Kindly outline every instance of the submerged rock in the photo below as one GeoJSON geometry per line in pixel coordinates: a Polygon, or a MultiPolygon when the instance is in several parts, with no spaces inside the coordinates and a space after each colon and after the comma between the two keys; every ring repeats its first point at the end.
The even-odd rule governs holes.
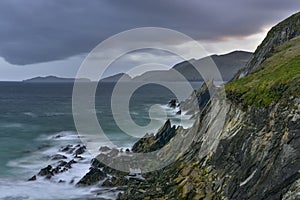
{"type": "Polygon", "coordinates": [[[33,181],[37,180],[37,178],[35,174],[34,176],[27,180],[29,181],[33,181]]]}

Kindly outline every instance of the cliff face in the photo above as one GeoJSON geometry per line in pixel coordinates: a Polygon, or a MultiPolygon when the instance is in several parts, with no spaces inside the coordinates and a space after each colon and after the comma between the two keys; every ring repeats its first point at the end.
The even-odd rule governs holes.
{"type": "MultiPolygon", "coordinates": [[[[202,118],[194,124],[193,131],[198,131],[190,147],[181,149],[181,156],[176,162],[162,170],[150,173],[144,175],[147,181],[131,184],[124,194],[120,195],[120,199],[139,199],[146,198],[153,199],[157,198],[170,199],[251,199],[255,200],[260,199],[280,199],[290,193],[294,192],[290,199],[297,198],[295,191],[299,190],[297,183],[300,177],[299,173],[300,165],[299,157],[300,153],[299,146],[300,148],[300,98],[295,98],[288,100],[288,98],[284,100],[265,108],[250,106],[245,112],[237,105],[213,100],[208,103],[206,108],[202,114],[202,118]],[[224,127],[218,132],[215,131],[220,129],[218,119],[218,115],[222,115],[227,113],[224,127]],[[217,108],[218,112],[208,113],[217,108]],[[143,189],[145,193],[138,191],[143,189]],[[294,183],[294,189],[291,187],[294,183]]],[[[176,146],[180,144],[175,141],[171,140],[168,146],[176,146]]],[[[186,133],[186,130],[178,128],[177,134],[186,133]]]]}
{"type": "MultiPolygon", "coordinates": [[[[188,130],[177,128],[175,134],[188,136],[192,135],[192,142],[190,146],[181,149],[176,162],[161,170],[144,175],[145,181],[137,183],[130,183],[124,193],[119,195],[119,199],[251,199],[255,200],[262,199],[300,199],[300,193],[300,95],[300,37],[296,36],[300,34],[300,14],[298,13],[275,27],[271,30],[267,37],[257,50],[252,59],[243,71],[246,77],[234,81],[226,85],[227,99],[221,100],[212,96],[207,100],[207,90],[219,90],[213,86],[204,86],[197,92],[198,100],[201,109],[201,113],[193,113],[196,120],[192,128],[188,130]],[[224,126],[222,122],[222,115],[226,116],[224,126]]],[[[169,140],[165,152],[171,147],[183,145],[176,140],[169,140]]],[[[192,98],[182,104],[182,109],[188,108],[187,103],[196,103],[192,98]]]]}

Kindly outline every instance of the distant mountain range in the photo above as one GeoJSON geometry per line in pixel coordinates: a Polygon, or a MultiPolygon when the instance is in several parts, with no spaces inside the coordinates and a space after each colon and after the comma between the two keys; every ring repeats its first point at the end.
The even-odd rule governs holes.
{"type": "Polygon", "coordinates": [[[224,81],[228,81],[232,79],[234,74],[239,70],[245,66],[252,56],[252,53],[243,51],[236,51],[223,55],[214,55],[196,60],[194,59],[176,64],[174,67],[169,70],[163,71],[153,71],[147,72],[139,76],[134,78],[134,80],[141,81],[155,80],[174,81],[178,81],[178,75],[175,74],[178,72],[184,76],[185,80],[192,81],[203,81],[203,77],[197,71],[211,70],[207,66],[211,64],[213,61],[219,70],[222,77],[224,81]]]}
{"type": "MultiPolygon", "coordinates": [[[[72,83],[76,80],[73,78],[64,78],[53,76],[47,76],[45,77],[37,77],[25,80],[23,80],[23,82],[34,83],[72,83]]],[[[90,82],[90,80],[85,78],[80,78],[82,79],[78,79],[78,81],[83,82],[90,82]]]]}
{"type": "MultiPolygon", "coordinates": [[[[228,81],[232,79],[234,74],[239,70],[245,66],[252,56],[252,53],[243,51],[235,51],[230,53],[222,55],[214,55],[196,60],[197,59],[190,59],[192,60],[182,62],[177,64],[169,70],[160,70],[146,72],[143,74],[132,79],[128,74],[121,73],[102,79],[101,78],[101,82],[118,82],[122,77],[122,81],[140,81],[140,82],[152,80],[153,81],[181,81],[185,80],[192,81],[203,81],[203,77],[197,71],[210,70],[206,66],[213,61],[218,68],[222,77],[224,81],[228,81]],[[179,79],[176,73],[178,72],[183,75],[184,79],[179,79]]],[[[37,77],[30,79],[23,81],[25,82],[40,83],[62,83],[73,82],[76,80],[73,78],[62,78],[54,76],[49,76],[45,77],[37,77]]],[[[90,79],[81,79],[78,81],[85,82],[90,82],[90,79]]]]}
{"type": "Polygon", "coordinates": [[[124,82],[132,80],[130,76],[124,73],[120,73],[106,78],[104,78],[99,81],[104,82],[118,82],[120,79],[120,81],[124,81],[124,82]]]}

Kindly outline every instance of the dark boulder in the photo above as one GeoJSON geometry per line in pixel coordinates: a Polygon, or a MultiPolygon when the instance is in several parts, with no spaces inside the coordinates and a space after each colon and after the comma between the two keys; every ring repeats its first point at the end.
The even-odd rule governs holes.
{"type": "Polygon", "coordinates": [[[92,167],[88,173],[77,183],[78,186],[82,186],[93,185],[97,183],[101,180],[104,180],[107,176],[106,174],[99,169],[97,168],[92,167]]]}
{"type": "Polygon", "coordinates": [[[176,133],[176,129],[174,125],[172,128],[170,120],[167,120],[163,127],[158,131],[156,135],[151,135],[147,134],[133,145],[132,151],[135,152],[139,153],[142,152],[150,152],[158,150],[168,143],[175,135],[176,133]]]}
{"type": "Polygon", "coordinates": [[[168,106],[172,108],[176,108],[177,104],[175,103],[177,102],[176,99],[173,99],[169,101],[168,106]]]}
{"type": "Polygon", "coordinates": [[[49,165],[45,168],[41,169],[39,173],[37,174],[40,176],[49,176],[47,177],[52,176],[54,175],[52,171],[52,169],[53,169],[51,165],[49,165]]]}
{"type": "Polygon", "coordinates": [[[35,174],[34,176],[27,180],[30,181],[35,181],[37,178],[35,174]]]}
{"type": "Polygon", "coordinates": [[[86,151],[86,147],[85,146],[81,146],[75,150],[74,155],[78,155],[82,154],[86,151]]]}

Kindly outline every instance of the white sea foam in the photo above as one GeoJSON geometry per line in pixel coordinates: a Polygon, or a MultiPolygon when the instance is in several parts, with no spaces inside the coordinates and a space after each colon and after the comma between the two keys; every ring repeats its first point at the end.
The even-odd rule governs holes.
{"type": "Polygon", "coordinates": [[[24,125],[25,124],[19,123],[0,123],[0,127],[5,128],[22,128],[24,125]]]}
{"type": "Polygon", "coordinates": [[[37,117],[38,115],[34,113],[30,112],[24,112],[23,114],[27,116],[33,117],[37,117]]]}
{"type": "Polygon", "coordinates": [[[72,115],[72,113],[68,113],[56,112],[47,112],[43,114],[48,117],[59,116],[68,115],[72,115]]]}
{"type": "Polygon", "coordinates": [[[173,108],[171,108],[166,104],[162,105],[161,104],[161,108],[165,110],[167,112],[168,116],[170,119],[172,124],[176,126],[181,126],[186,129],[192,127],[194,120],[190,118],[193,116],[185,114],[188,113],[183,111],[182,112],[179,116],[177,113],[180,109],[179,107],[173,108]]]}
{"type": "Polygon", "coordinates": [[[29,156],[10,161],[7,165],[16,169],[15,174],[18,180],[6,180],[0,179],[0,199],[52,199],[80,199],[95,198],[116,199],[117,192],[111,189],[99,188],[96,186],[93,187],[79,188],[74,185],[88,172],[90,166],[90,162],[93,157],[87,152],[80,154],[85,159],[75,159],[77,163],[73,164],[71,169],[65,172],[57,174],[49,180],[46,180],[42,177],[37,176],[37,180],[29,182],[25,180],[38,173],[40,169],[50,165],[55,166],[58,160],[54,161],[50,159],[52,155],[59,154],[63,155],[67,157],[67,162],[75,158],[73,155],[62,152],[59,151],[60,147],[66,144],[76,145],[81,141],[75,137],[76,133],[71,131],[66,131],[58,133],[61,137],[56,138],[57,133],[51,136],[38,138],[38,140],[47,140],[49,143],[54,142],[55,145],[45,149],[33,152],[29,156]],[[23,179],[23,181],[19,180],[23,179]]]}

